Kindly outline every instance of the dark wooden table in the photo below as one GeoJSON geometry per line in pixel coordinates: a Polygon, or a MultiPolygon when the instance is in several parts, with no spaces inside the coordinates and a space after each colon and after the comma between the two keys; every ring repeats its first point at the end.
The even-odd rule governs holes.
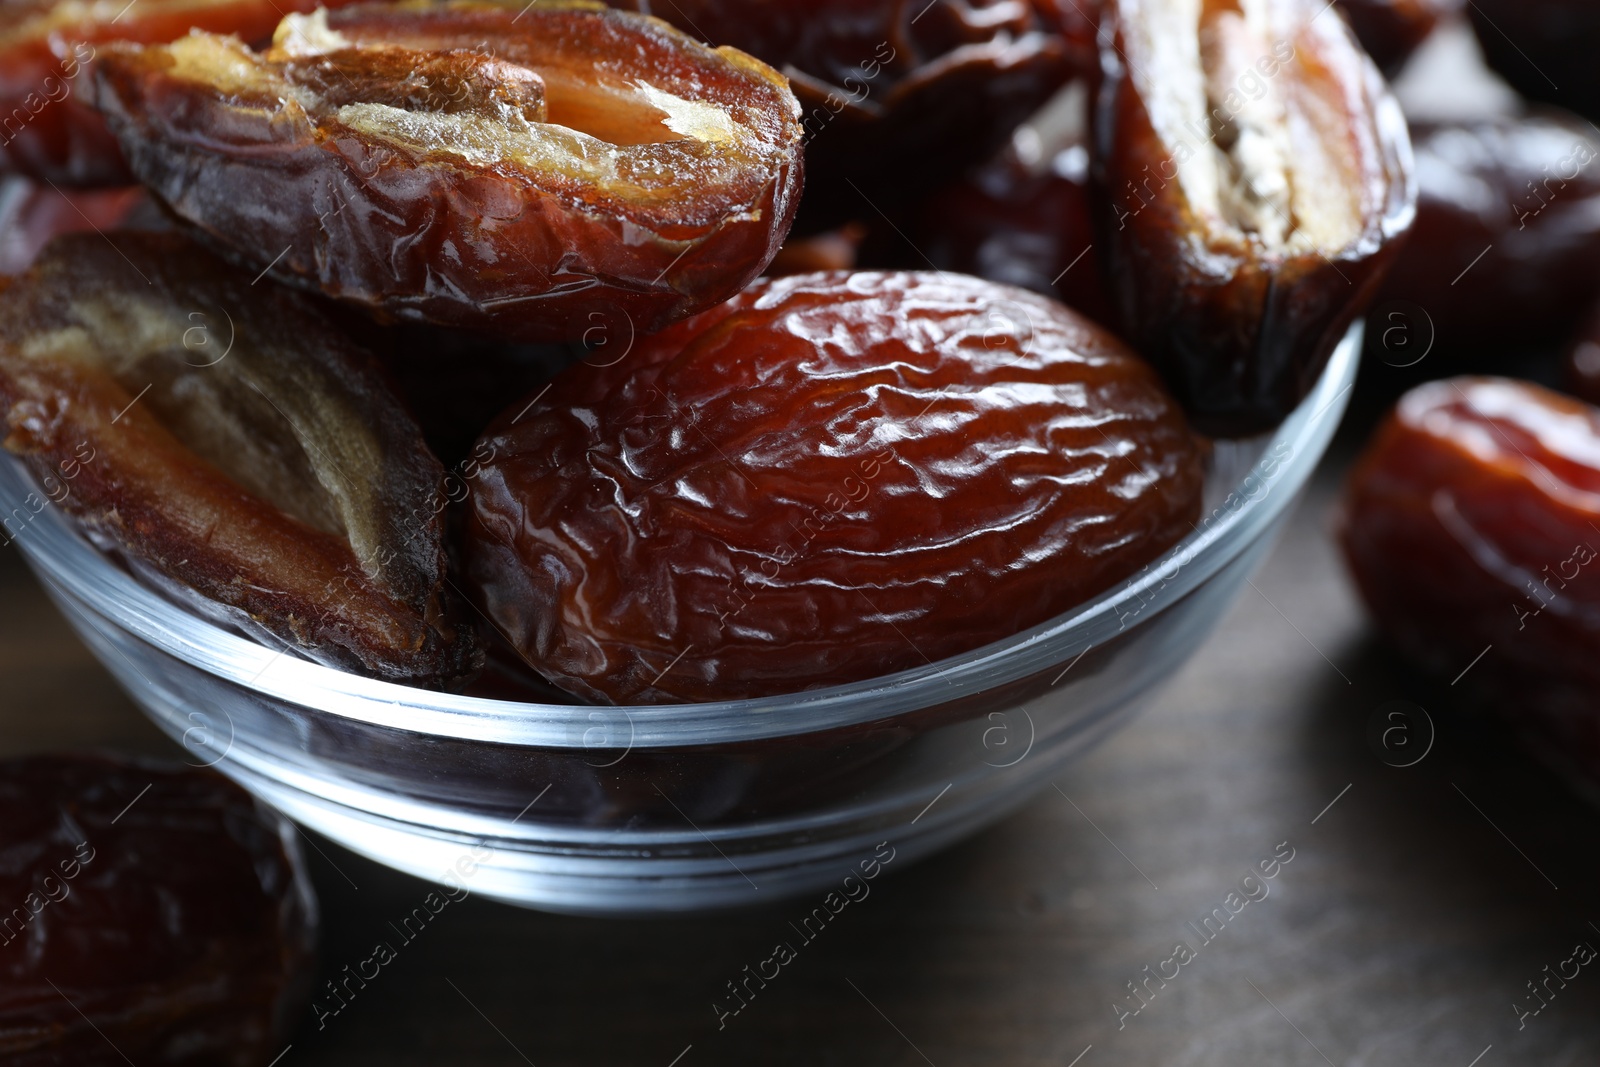
{"type": "MultiPolygon", "coordinates": [[[[712,1005],[744,968],[768,956],[803,905],[697,919],[613,922],[550,916],[473,899],[451,907],[320,1030],[310,1015],[280,1065],[636,1064],[648,1067],[769,1064],[1276,1065],[1495,1067],[1600,1064],[1600,966],[1585,967],[1531,1016],[1528,984],[1562,965],[1579,942],[1600,943],[1600,816],[1488,726],[1450,714],[1451,690],[1412,679],[1379,645],[1344,579],[1327,533],[1339,475],[1382,400],[1369,372],[1339,443],[1268,564],[1206,644],[1143,718],[1075,766],[1020,813],[948,853],[884,877],[720,1031],[712,1005]],[[1369,725],[1397,698],[1428,708],[1439,736],[1424,760],[1404,770],[1386,765],[1368,741],[1369,725]],[[1168,963],[1175,945],[1232,893],[1255,863],[1292,849],[1294,858],[1187,964],[1168,963]]],[[[75,640],[12,551],[0,556],[0,741],[4,754],[86,745],[175,754],[75,640]]],[[[329,976],[363,959],[428,888],[320,840],[309,854],[325,911],[324,968],[329,976]]]]}

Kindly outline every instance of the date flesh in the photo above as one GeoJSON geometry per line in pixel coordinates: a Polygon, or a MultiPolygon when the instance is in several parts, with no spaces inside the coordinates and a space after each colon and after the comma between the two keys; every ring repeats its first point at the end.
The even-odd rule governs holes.
{"type": "MultiPolygon", "coordinates": [[[[138,575],[175,590],[207,613],[318,660],[383,679],[425,686],[456,685],[474,672],[479,661],[474,633],[459,624],[445,586],[443,471],[371,356],[350,343],[297,293],[263,285],[175,233],[68,234],[52,243],[27,273],[0,293],[0,401],[7,449],[26,458],[48,500],[33,494],[23,506],[37,513],[51,501],[79,519],[96,541],[123,556],[138,575]]],[[[14,512],[4,520],[13,537],[31,516],[14,512]]]]}
{"type": "Polygon", "coordinates": [[[284,13],[337,5],[341,0],[143,0],[129,5],[89,4],[68,0],[4,0],[4,25],[0,27],[0,172],[16,171],[63,185],[121,185],[133,181],[114,138],[89,102],[88,69],[100,46],[112,41],[163,42],[175,40],[195,28],[252,41],[267,38],[284,13]]]}
{"type": "Polygon", "coordinates": [[[1600,66],[1595,63],[1596,50],[1600,47],[1600,8],[1590,0],[1475,0],[1467,6],[1479,44],[1490,67],[1523,96],[1571,109],[1590,119],[1600,119],[1600,66]]]}
{"type": "Polygon", "coordinates": [[[1067,43],[1031,0],[612,0],[613,5],[648,12],[696,35],[744,50],[786,74],[801,104],[806,141],[807,191],[798,228],[806,232],[838,226],[858,216],[877,221],[878,207],[892,215],[908,196],[954,179],[969,161],[986,158],[1003,145],[1013,128],[1046,101],[1073,71],[1067,43]]]}
{"type": "Polygon", "coordinates": [[[1591,126],[1575,116],[1552,110],[1532,115],[1413,127],[1419,195],[1415,226],[1382,287],[1379,303],[1404,299],[1424,309],[1443,349],[1506,350],[1565,340],[1600,288],[1600,139],[1591,126]]]}
{"type": "Polygon", "coordinates": [[[42,1067],[66,1063],[88,1067],[137,1064],[260,1067],[281,1051],[310,995],[318,909],[288,822],[214,772],[112,756],[55,754],[0,762],[0,1055],[10,1067],[42,1067]]]}
{"type": "Polygon", "coordinates": [[[1308,0],[1272,0],[1240,9],[1219,0],[1112,0],[1101,28],[1101,79],[1094,110],[1094,174],[1101,193],[1110,287],[1128,335],[1159,367],[1201,430],[1229,436],[1260,432],[1280,422],[1314,383],[1349,322],[1364,310],[1415,211],[1415,184],[1405,120],[1377,70],[1340,19],[1315,17],[1326,5],[1308,0]]]}
{"type": "Polygon", "coordinates": [[[1498,684],[1514,692],[1534,683],[1586,693],[1591,748],[1600,736],[1600,534],[1600,410],[1532,384],[1505,379],[1464,377],[1431,382],[1409,391],[1378,431],[1348,479],[1339,536],[1351,573],[1374,618],[1403,653],[1439,678],[1454,678],[1482,653],[1472,675],[1475,688],[1498,684]]]}
{"type": "Polygon", "coordinates": [[[430,322],[522,341],[578,340],[590,329],[651,331],[717,303],[756,277],[782,244],[799,198],[802,173],[798,105],[779,74],[733,49],[710,49],[656,20],[576,2],[489,3],[456,0],[432,4],[364,5],[283,20],[270,49],[258,54],[227,38],[195,34],[166,46],[106,48],[97,67],[97,99],[137,176],[207,240],[250,268],[394,318],[430,322]]]}
{"type": "Polygon", "coordinates": [[[1052,301],[1022,290],[957,275],[858,271],[766,280],[704,315],[637,342],[625,358],[602,367],[580,362],[561,374],[547,393],[512,405],[481,441],[492,453],[465,519],[465,567],[481,606],[533,667],[563,689],[595,701],[654,703],[758,697],[886,675],[981,646],[1056,616],[1126,578],[1188,533],[1198,513],[1203,466],[1197,441],[1151,368],[1103,329],[1052,301]]]}

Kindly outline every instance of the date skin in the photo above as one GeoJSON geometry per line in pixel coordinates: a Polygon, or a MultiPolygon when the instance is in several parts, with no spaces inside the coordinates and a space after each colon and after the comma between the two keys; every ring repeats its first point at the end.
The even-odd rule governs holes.
{"type": "Polygon", "coordinates": [[[1469,679],[1475,689],[1522,695],[1511,702],[1522,710],[1528,686],[1586,693],[1588,745],[1600,736],[1600,531],[1600,410],[1532,384],[1505,379],[1462,377],[1424,384],[1407,393],[1380,428],[1348,479],[1339,536],[1350,571],[1374,618],[1403,654],[1439,678],[1454,679],[1483,652],[1469,679]]]}
{"type": "Polygon", "coordinates": [[[1596,49],[1600,47],[1600,7],[1588,0],[1475,0],[1468,7],[1477,39],[1489,66],[1525,97],[1570,109],[1590,119],[1600,119],[1600,68],[1595,61],[1596,49]]]}
{"type": "Polygon", "coordinates": [[[1462,0],[1339,0],[1339,7],[1350,24],[1361,44],[1385,74],[1392,77],[1402,68],[1409,57],[1434,30],[1442,18],[1457,12],[1463,7],[1462,0]]]}
{"type": "Polygon", "coordinates": [[[1088,152],[1084,145],[1072,145],[1052,154],[1048,159],[1032,164],[1021,158],[1013,145],[971,177],[933,193],[919,209],[913,227],[915,245],[937,268],[975,275],[1052,296],[1099,323],[1115,328],[1118,321],[1104,286],[1088,178],[1088,152]]]}
{"type": "Polygon", "coordinates": [[[306,12],[321,6],[338,6],[339,0],[142,0],[135,5],[87,4],[68,0],[0,0],[0,172],[16,171],[63,185],[124,185],[133,181],[114,138],[88,101],[88,70],[101,46],[112,41],[165,42],[180,38],[192,28],[254,40],[266,39],[286,12],[306,12]]]}
{"type": "Polygon", "coordinates": [[[1377,302],[1406,300],[1424,309],[1435,327],[1438,347],[1498,352],[1561,343],[1571,332],[1600,287],[1600,136],[1578,117],[1552,110],[1540,114],[1413,128],[1419,195],[1417,217],[1410,237],[1387,278],[1377,302]]]}
{"type": "Polygon", "coordinates": [[[194,35],[167,46],[106,48],[97,66],[97,99],[137,176],[209,241],[246,266],[391,318],[429,322],[517,341],[573,341],[595,327],[649,332],[730,297],[761,272],[787,234],[803,183],[798,106],[780,74],[734,49],[710,49],[657,20],[570,0],[527,3],[451,2],[359,6],[283,21],[269,50],[258,54],[224,38],[194,35]]]}
{"type": "Polygon", "coordinates": [[[1106,4],[1101,30],[1101,79],[1094,106],[1094,165],[1112,296],[1134,346],[1157,364],[1201,430],[1226,437],[1259,433],[1280,422],[1314,383],[1350,321],[1364,310],[1414,216],[1416,192],[1406,123],[1380,75],[1341,19],[1316,17],[1326,5],[1308,0],[1268,0],[1244,14],[1222,0],[1201,0],[1198,16],[1180,0],[1115,0],[1106,4]]]}
{"type": "Polygon", "coordinates": [[[639,342],[627,358],[604,368],[579,363],[559,376],[548,393],[512,405],[482,440],[492,451],[465,520],[465,568],[481,605],[530,664],[562,689],[593,701],[655,703],[750,698],[866,679],[939,660],[1016,633],[1072,608],[1135,572],[1189,532],[1198,513],[1203,464],[1197,442],[1151,368],[1100,327],[1055,303],[1023,290],[951,274],[861,272],[802,275],[763,282],[702,316],[639,342]]]}
{"type": "Polygon", "coordinates": [[[288,822],[215,772],[120,757],[78,754],[39,756],[0,763],[0,1002],[0,1055],[10,1067],[43,1067],[67,1063],[89,1067],[124,1067],[128,1062],[189,1067],[262,1067],[281,1051],[308,999],[314,960],[318,909],[288,822]]]}
{"type": "Polygon", "coordinates": [[[963,167],[1000,149],[1012,130],[1066,82],[1073,69],[1067,41],[1030,0],[618,0],[613,5],[649,12],[697,36],[745,50],[784,72],[800,101],[806,141],[807,191],[798,228],[805,232],[836,227],[858,216],[877,223],[879,210],[893,216],[908,197],[955,179],[963,167]]]}
{"type": "MultiPolygon", "coordinates": [[[[7,450],[26,458],[43,491],[22,506],[36,513],[52,502],[80,520],[92,538],[193,608],[320,661],[383,679],[423,686],[450,686],[466,680],[480,663],[473,632],[455,622],[442,542],[444,473],[371,356],[347,341],[297,293],[262,285],[177,234],[69,234],[51,243],[30,271],[0,293],[0,402],[7,450]]],[[[26,537],[28,513],[3,520],[8,537],[26,537]]]]}

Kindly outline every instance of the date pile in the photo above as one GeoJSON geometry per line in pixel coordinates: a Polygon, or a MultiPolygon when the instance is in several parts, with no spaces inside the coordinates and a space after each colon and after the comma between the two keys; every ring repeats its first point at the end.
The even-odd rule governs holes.
{"type": "MultiPolygon", "coordinates": [[[[50,498],[131,573],[206,617],[338,668],[408,685],[458,690],[501,651],[581,701],[655,703],[759,697],[873,678],[978,648],[1056,617],[1135,574],[1192,531],[1199,514],[1208,435],[1249,436],[1269,430],[1302,400],[1398,253],[1417,199],[1407,125],[1381,74],[1344,19],[1313,0],[1218,4],[1181,0],[763,1],[600,4],[581,0],[406,0],[306,7],[266,20],[254,0],[149,0],[105,23],[83,5],[27,0],[0,36],[8,126],[0,166],[50,182],[53,199],[10,178],[0,208],[20,222],[0,303],[0,396],[6,447],[64,490],[50,498]],[[1093,127],[1029,151],[1023,120],[1076,107],[1093,127]]],[[[1415,4],[1351,6],[1392,65],[1438,13],[1415,4]]]]}

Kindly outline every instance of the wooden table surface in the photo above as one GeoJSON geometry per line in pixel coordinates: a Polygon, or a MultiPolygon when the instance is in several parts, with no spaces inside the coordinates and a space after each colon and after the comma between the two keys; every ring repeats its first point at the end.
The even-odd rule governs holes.
{"type": "MultiPolygon", "coordinates": [[[[1449,714],[1449,691],[1414,680],[1379,645],[1344,579],[1327,533],[1338,476],[1377,408],[1369,366],[1358,408],[1274,554],[1208,642],[1141,719],[1070,769],[1046,790],[1017,815],[938,857],[886,875],[720,1031],[712,1005],[730,979],[768,955],[802,904],[693,920],[607,921],[550,916],[472,898],[450,908],[321,1029],[309,1015],[279,1066],[332,1065],[794,1064],[1217,1065],[1561,1067],[1600,1064],[1600,965],[1583,969],[1531,1016],[1527,984],[1563,964],[1578,942],[1600,943],[1600,815],[1513,749],[1496,730],[1449,714]],[[1140,1013],[1128,987],[1163,968],[1180,941],[1274,850],[1294,857],[1170,982],[1151,981],[1140,1013]],[[1388,767],[1368,741],[1369,726],[1397,698],[1428,708],[1438,741],[1417,766],[1388,767]]],[[[176,755],[77,642],[12,551],[0,553],[0,741],[4,754],[89,745],[176,755]]],[[[319,839],[309,854],[325,912],[324,971],[361,961],[427,888],[319,839]]]]}

